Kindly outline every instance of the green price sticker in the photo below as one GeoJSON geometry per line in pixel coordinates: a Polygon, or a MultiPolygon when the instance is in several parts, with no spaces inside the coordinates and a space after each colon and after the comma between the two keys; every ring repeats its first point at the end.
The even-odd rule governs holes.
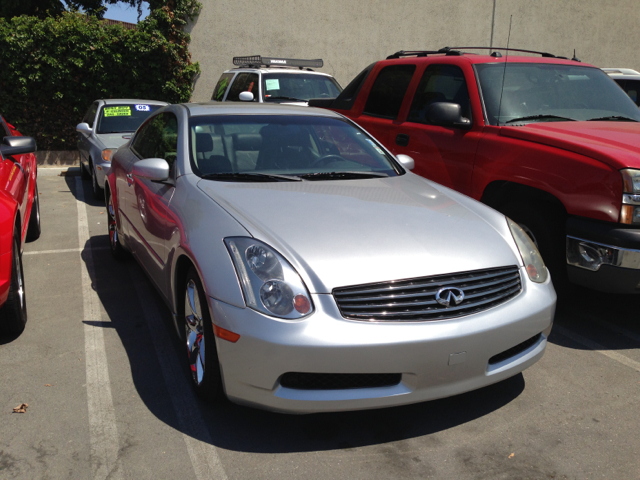
{"type": "Polygon", "coordinates": [[[131,116],[131,110],[130,106],[116,106],[112,107],[104,107],[104,117],[125,116],[131,116]]]}

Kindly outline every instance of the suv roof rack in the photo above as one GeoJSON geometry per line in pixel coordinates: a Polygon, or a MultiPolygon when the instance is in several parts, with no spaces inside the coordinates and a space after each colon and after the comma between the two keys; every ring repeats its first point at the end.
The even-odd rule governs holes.
{"type": "MultiPolygon", "coordinates": [[[[501,47],[452,47],[453,49],[460,50],[499,50],[511,52],[516,52],[536,54],[546,58],[555,58],[569,60],[569,57],[559,56],[547,52],[543,52],[530,50],[520,49],[501,47]]],[[[572,60],[580,61],[574,57],[572,60]]]]}
{"type": "Polygon", "coordinates": [[[420,50],[406,51],[402,50],[394,53],[385,58],[388,59],[396,59],[408,56],[425,57],[429,55],[439,54],[452,55],[458,56],[463,53],[448,47],[443,48],[438,50],[427,51],[429,50],[420,50]]]}
{"type": "Polygon", "coordinates": [[[296,67],[301,69],[310,67],[315,68],[319,68],[323,67],[323,59],[294,59],[286,58],[266,57],[258,55],[248,56],[233,57],[233,64],[240,67],[251,67],[255,68],[266,67],[296,67]]]}

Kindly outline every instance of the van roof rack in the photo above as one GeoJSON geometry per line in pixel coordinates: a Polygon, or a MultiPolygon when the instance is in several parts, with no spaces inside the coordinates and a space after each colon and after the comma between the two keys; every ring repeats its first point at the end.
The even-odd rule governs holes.
{"type": "Polygon", "coordinates": [[[251,67],[255,68],[266,67],[296,67],[301,69],[304,68],[319,68],[323,67],[323,59],[292,59],[288,58],[266,57],[258,55],[254,55],[252,56],[245,56],[233,57],[233,64],[240,67],[251,67]]]}

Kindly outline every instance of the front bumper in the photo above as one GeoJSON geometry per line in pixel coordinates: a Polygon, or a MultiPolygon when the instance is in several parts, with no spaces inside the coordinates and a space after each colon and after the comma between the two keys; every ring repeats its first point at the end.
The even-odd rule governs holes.
{"type": "Polygon", "coordinates": [[[552,325],[556,300],[555,292],[550,281],[545,284],[532,284],[521,269],[523,290],[518,296],[503,304],[478,314],[447,320],[414,323],[404,322],[373,323],[347,320],[341,316],[331,295],[313,295],[316,312],[301,321],[282,321],[268,317],[248,308],[238,308],[210,298],[212,317],[216,324],[241,335],[236,344],[216,338],[225,392],[231,401],[279,412],[306,413],[368,409],[407,404],[451,396],[483,387],[510,377],[524,370],[542,357],[552,325]],[[401,374],[400,384],[381,387],[311,390],[287,388],[280,384],[281,377],[288,372],[341,374],[401,374]],[[489,364],[489,359],[539,334],[534,343],[496,363],[489,364]]]}
{"type": "Polygon", "coordinates": [[[619,293],[640,293],[640,229],[625,227],[615,224],[574,217],[569,219],[567,223],[567,233],[566,248],[569,280],[573,283],[606,292],[619,293]]]}

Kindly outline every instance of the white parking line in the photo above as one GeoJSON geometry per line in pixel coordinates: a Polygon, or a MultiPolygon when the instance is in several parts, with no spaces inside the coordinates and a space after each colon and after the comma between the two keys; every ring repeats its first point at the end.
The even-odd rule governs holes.
{"type": "MultiPolygon", "coordinates": [[[[52,250],[30,251],[24,251],[22,255],[30,255],[51,254],[72,253],[86,251],[108,250],[110,247],[78,247],[80,248],[62,249],[52,250]]],[[[86,211],[85,213],[85,219],[86,217],[86,211]]]]}
{"type": "MultiPolygon", "coordinates": [[[[97,479],[124,479],[122,464],[118,458],[119,441],[110,384],[107,360],[102,326],[96,326],[94,322],[103,323],[98,295],[92,287],[91,277],[95,277],[92,252],[81,263],[81,278],[84,303],[84,322],[87,396],[89,420],[92,478],[97,479]]],[[[86,205],[84,201],[84,192],[81,178],[77,177],[75,182],[78,214],[78,225],[79,251],[83,251],[89,236],[86,205]]]]}
{"type": "MultiPolygon", "coordinates": [[[[204,426],[204,422],[190,384],[181,371],[171,345],[171,339],[161,319],[161,314],[157,306],[157,302],[152,296],[149,285],[136,265],[132,261],[128,266],[129,272],[134,284],[143,311],[169,396],[170,396],[197,479],[202,480],[214,479],[226,480],[227,476],[221,463],[208,431],[204,426]]],[[[187,354],[185,345],[184,351],[185,359],[187,354]]]]}
{"type": "Polygon", "coordinates": [[[640,362],[637,362],[621,354],[611,350],[606,347],[595,342],[558,325],[554,325],[552,330],[586,347],[591,350],[593,350],[637,371],[640,372],[640,362]]]}

